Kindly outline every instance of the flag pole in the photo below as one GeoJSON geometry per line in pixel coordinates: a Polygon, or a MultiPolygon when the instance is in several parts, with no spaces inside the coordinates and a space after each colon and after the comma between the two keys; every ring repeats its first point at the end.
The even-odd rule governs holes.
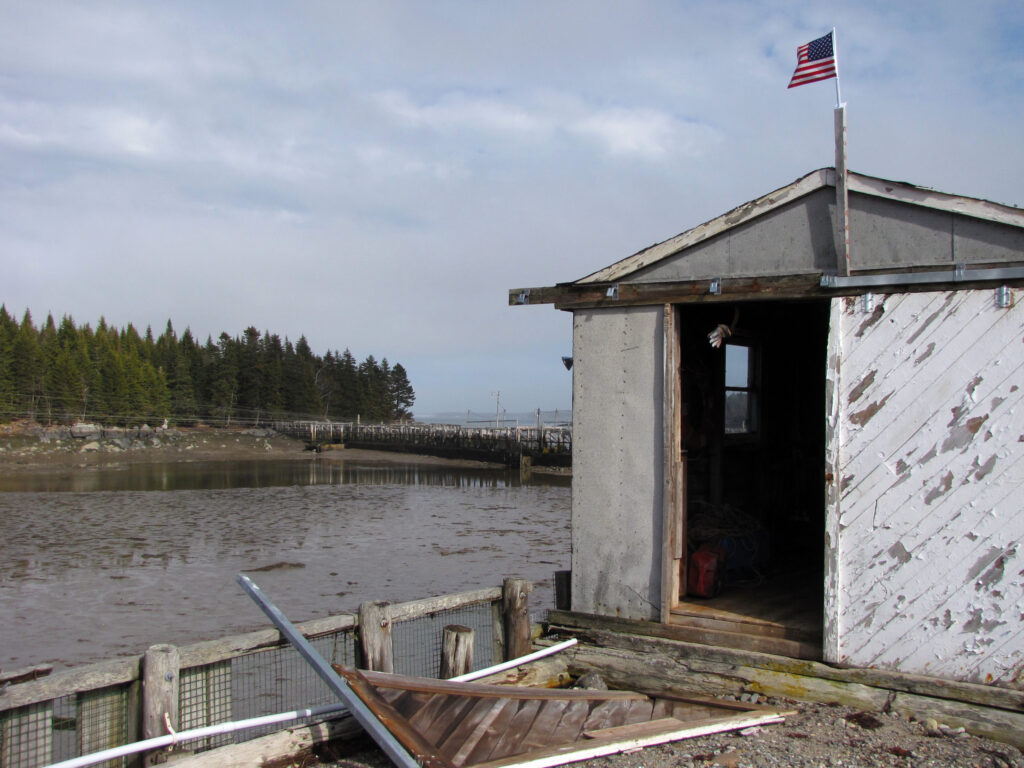
{"type": "Polygon", "coordinates": [[[847,139],[846,106],[841,100],[840,93],[838,55],[836,30],[833,26],[832,33],[833,56],[835,71],[836,93],[836,107],[834,113],[835,145],[836,203],[836,213],[834,225],[834,234],[837,259],[837,273],[842,276],[850,276],[850,227],[847,158],[847,139]]]}
{"type": "Polygon", "coordinates": [[[832,39],[836,89],[836,107],[834,113],[835,144],[836,200],[835,238],[837,258],[837,272],[844,277],[850,275],[850,234],[847,153],[846,105],[841,101],[840,92],[838,54],[836,31],[833,26],[832,39]]]}
{"type": "Polygon", "coordinates": [[[838,61],[839,59],[838,54],[836,28],[833,26],[832,33],[833,57],[835,70],[836,96],[836,109],[841,108],[842,104],[840,93],[839,66],[838,61]]]}

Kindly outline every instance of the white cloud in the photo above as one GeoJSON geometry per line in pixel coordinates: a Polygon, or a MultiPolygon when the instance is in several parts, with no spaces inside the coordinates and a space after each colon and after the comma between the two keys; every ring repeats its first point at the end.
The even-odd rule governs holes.
{"type": "Polygon", "coordinates": [[[417,104],[406,94],[392,89],[378,94],[377,101],[381,107],[409,125],[440,131],[469,130],[498,135],[538,137],[549,134],[552,127],[548,118],[510,101],[503,101],[496,98],[476,97],[460,92],[449,93],[431,104],[417,104]]]}
{"type": "Polygon", "coordinates": [[[613,155],[629,155],[652,160],[677,152],[692,157],[704,154],[709,146],[720,139],[720,134],[711,127],[694,123],[684,123],[661,111],[650,109],[613,109],[596,112],[570,125],[568,129],[581,135],[595,140],[613,155]]]}
{"type": "Polygon", "coordinates": [[[91,156],[154,156],[165,153],[168,148],[167,130],[162,120],[155,119],[141,112],[111,106],[56,106],[48,104],[18,102],[3,100],[0,104],[0,142],[36,150],[53,150],[91,156]]]}
{"type": "Polygon", "coordinates": [[[443,133],[465,131],[491,136],[547,142],[560,138],[571,140],[584,137],[604,152],[614,156],[629,156],[651,160],[677,153],[686,156],[699,156],[720,139],[720,133],[708,125],[678,119],[664,111],[645,106],[609,108],[591,105],[575,95],[544,91],[501,99],[486,96],[476,97],[462,92],[446,94],[430,104],[418,104],[407,94],[392,90],[378,94],[376,101],[385,111],[406,125],[443,133]]]}

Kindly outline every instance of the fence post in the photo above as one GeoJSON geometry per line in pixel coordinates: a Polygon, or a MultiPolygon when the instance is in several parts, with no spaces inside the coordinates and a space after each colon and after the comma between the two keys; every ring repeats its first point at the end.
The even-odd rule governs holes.
{"type": "Polygon", "coordinates": [[[511,660],[530,653],[532,648],[530,637],[530,628],[528,606],[528,594],[532,589],[530,582],[524,579],[508,577],[503,582],[503,606],[506,642],[506,660],[511,660]]]}
{"type": "Polygon", "coordinates": [[[472,670],[473,663],[474,630],[468,627],[457,625],[450,625],[443,628],[440,674],[441,679],[447,679],[465,674],[472,670]]]}
{"type": "Polygon", "coordinates": [[[392,634],[392,622],[388,602],[365,602],[359,605],[359,633],[365,668],[370,670],[389,673],[394,673],[394,664],[392,634]]]}
{"type": "MultiPolygon", "coordinates": [[[[151,646],[145,653],[142,662],[142,727],[144,740],[168,734],[167,722],[174,731],[179,728],[179,693],[180,653],[176,646],[164,644],[151,646]]],[[[145,753],[144,764],[148,766],[167,761],[167,750],[161,749],[145,753]]]]}

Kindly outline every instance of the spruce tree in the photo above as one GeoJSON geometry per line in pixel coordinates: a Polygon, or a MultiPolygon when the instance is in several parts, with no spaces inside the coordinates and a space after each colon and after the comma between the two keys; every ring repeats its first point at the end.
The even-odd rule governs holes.
{"type": "Polygon", "coordinates": [[[390,385],[392,408],[392,418],[399,420],[408,420],[411,416],[411,408],[415,400],[415,393],[408,379],[406,370],[399,362],[392,368],[390,376],[391,380],[390,385]]]}
{"type": "Polygon", "coordinates": [[[0,305],[0,420],[6,421],[14,414],[15,408],[14,385],[14,349],[18,331],[16,322],[6,309],[6,305],[0,305]]]}

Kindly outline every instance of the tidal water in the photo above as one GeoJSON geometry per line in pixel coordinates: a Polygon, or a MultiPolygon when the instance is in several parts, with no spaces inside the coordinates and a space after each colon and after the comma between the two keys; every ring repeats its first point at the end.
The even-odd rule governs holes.
{"type": "Polygon", "coordinates": [[[306,460],[138,465],[115,470],[0,477],[0,670],[46,663],[64,668],[143,651],[154,643],[187,644],[266,627],[269,622],[235,583],[237,573],[246,572],[293,622],[354,610],[364,600],[404,601],[500,584],[505,576],[521,576],[535,582],[530,611],[537,614],[553,605],[553,572],[570,567],[570,488],[568,479],[541,477],[522,482],[515,471],[454,469],[445,465],[306,460]]]}

